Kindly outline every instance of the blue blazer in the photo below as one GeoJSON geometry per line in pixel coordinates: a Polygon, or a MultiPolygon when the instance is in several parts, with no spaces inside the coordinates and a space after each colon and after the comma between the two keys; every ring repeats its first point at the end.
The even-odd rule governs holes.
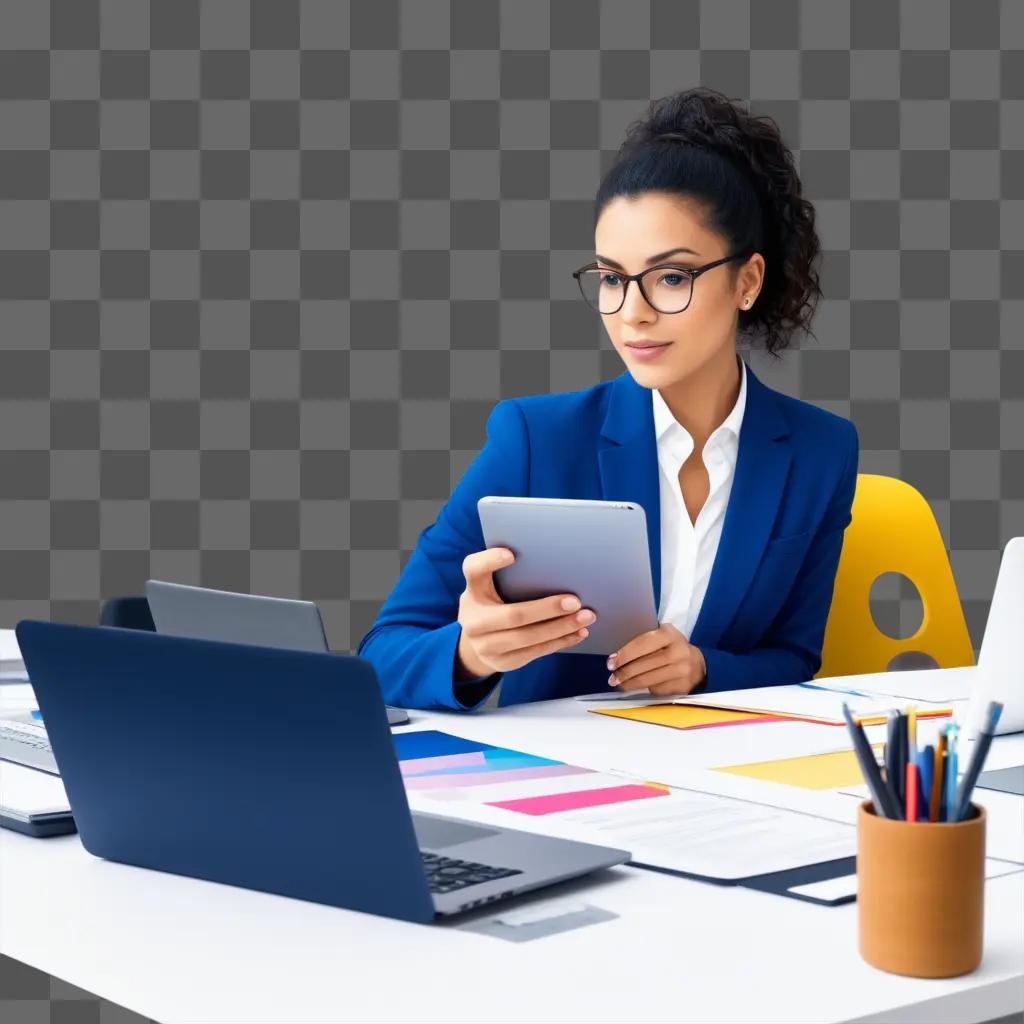
{"type": "MultiPolygon", "coordinates": [[[[576,391],[499,400],[486,421],[487,439],[431,525],[423,530],[400,576],[355,653],[374,663],[387,703],[405,707],[467,709],[453,688],[453,664],[462,625],[457,621],[465,555],[485,548],[477,511],[477,499],[486,494],[638,501],[646,512],[655,605],[659,605],[661,568],[659,470],[651,393],[625,370],[618,378],[576,391]]],[[[707,591],[689,640],[704,653],[708,677],[700,689],[710,691],[798,682],[812,678],[820,667],[821,646],[845,529],[850,520],[858,466],[859,442],[853,422],[763,384],[748,366],[746,402],[733,483],[707,591]]],[[[605,656],[556,652],[501,675],[500,705],[602,691],[608,687],[605,656]]]]}

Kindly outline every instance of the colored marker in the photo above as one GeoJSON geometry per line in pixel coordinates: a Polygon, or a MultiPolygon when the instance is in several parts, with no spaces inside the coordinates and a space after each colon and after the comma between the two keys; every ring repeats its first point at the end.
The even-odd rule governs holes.
{"type": "Polygon", "coordinates": [[[946,737],[944,731],[940,735],[934,751],[934,766],[930,798],[929,813],[929,820],[933,822],[939,821],[941,798],[943,787],[943,772],[945,764],[946,737]]]}
{"type": "Polygon", "coordinates": [[[854,749],[864,778],[872,797],[875,813],[880,817],[895,819],[902,819],[902,813],[899,805],[895,803],[892,793],[888,786],[882,779],[874,754],[861,724],[853,719],[848,704],[844,701],[842,705],[842,712],[853,742],[854,749]]]}
{"type": "Polygon", "coordinates": [[[917,765],[911,761],[907,761],[905,768],[905,792],[906,796],[905,807],[906,821],[913,822],[917,821],[918,807],[918,780],[917,765]]]}
{"type": "Polygon", "coordinates": [[[969,808],[971,795],[991,744],[1003,706],[1000,702],[989,702],[986,714],[986,719],[974,742],[974,748],[964,776],[957,791],[956,802],[955,820],[963,820],[969,808]]]}
{"type": "Polygon", "coordinates": [[[897,806],[903,807],[900,780],[902,769],[900,758],[899,735],[899,712],[892,708],[887,714],[887,737],[883,752],[883,761],[885,768],[885,781],[897,806]]]}
{"type": "Polygon", "coordinates": [[[948,740],[946,779],[945,793],[943,797],[945,805],[945,820],[951,822],[956,820],[956,794],[958,770],[958,751],[957,753],[959,727],[954,723],[947,726],[949,739],[948,740]]]}
{"type": "Polygon", "coordinates": [[[930,803],[932,788],[932,782],[934,770],[934,747],[929,743],[918,753],[919,781],[919,820],[927,822],[930,818],[930,803]]]}

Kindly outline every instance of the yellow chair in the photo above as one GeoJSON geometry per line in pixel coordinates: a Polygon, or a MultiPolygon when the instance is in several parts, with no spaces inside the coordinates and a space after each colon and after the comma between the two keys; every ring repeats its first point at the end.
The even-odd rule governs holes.
{"type": "Polygon", "coordinates": [[[823,641],[822,664],[814,678],[886,671],[893,658],[904,652],[923,652],[943,668],[974,665],[973,649],[945,546],[937,522],[926,500],[912,485],[892,476],[858,474],[851,521],[846,531],[823,641]],[[915,634],[905,638],[890,637],[878,629],[870,608],[870,590],[875,580],[886,572],[899,572],[916,585],[923,605],[922,623],[915,634]]]}

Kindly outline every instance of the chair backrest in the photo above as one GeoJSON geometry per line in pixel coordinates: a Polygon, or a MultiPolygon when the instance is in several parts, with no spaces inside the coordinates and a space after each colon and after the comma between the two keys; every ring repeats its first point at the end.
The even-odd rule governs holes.
{"type": "Polygon", "coordinates": [[[99,625],[143,630],[156,631],[155,625],[146,596],[128,596],[111,598],[104,602],[100,609],[99,625]]]}
{"type": "Polygon", "coordinates": [[[859,473],[850,523],[846,531],[823,641],[821,667],[814,678],[886,671],[895,657],[908,652],[922,652],[943,668],[975,664],[973,649],[946,549],[939,527],[925,498],[911,485],[895,477],[859,473]],[[912,580],[921,597],[923,612],[920,628],[910,637],[896,638],[883,633],[876,624],[870,606],[870,590],[876,578],[888,572],[900,573],[912,580]]]}

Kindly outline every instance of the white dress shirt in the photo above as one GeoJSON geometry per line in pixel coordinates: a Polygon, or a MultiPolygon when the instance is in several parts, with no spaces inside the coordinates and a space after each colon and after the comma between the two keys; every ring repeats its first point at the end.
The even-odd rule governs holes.
{"type": "Polygon", "coordinates": [[[661,588],[658,618],[660,623],[670,622],[688,639],[700,611],[715,558],[733,480],[746,397],[746,366],[739,358],[741,369],[741,382],[737,400],[725,420],[712,432],[703,449],[702,457],[710,479],[709,495],[693,523],[686,508],[677,474],[694,449],[693,437],[675,418],[658,390],[651,389],[659,463],[661,560],[661,588]]]}

